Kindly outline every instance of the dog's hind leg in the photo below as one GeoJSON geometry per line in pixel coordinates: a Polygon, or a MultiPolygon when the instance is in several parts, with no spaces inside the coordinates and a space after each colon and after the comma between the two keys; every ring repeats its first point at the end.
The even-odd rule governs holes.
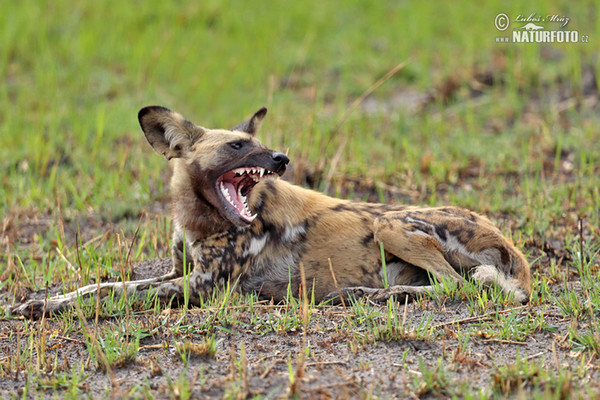
{"type": "MultiPolygon", "coordinates": [[[[392,254],[408,264],[422,269],[439,282],[451,280],[462,286],[467,276],[487,286],[495,286],[500,288],[506,293],[514,296],[514,300],[521,303],[527,303],[530,292],[530,280],[529,265],[523,256],[487,219],[469,211],[453,207],[441,208],[412,208],[402,211],[386,213],[377,218],[374,223],[374,239],[383,244],[385,252],[392,254]]],[[[346,293],[354,293],[355,297],[368,294],[371,298],[383,300],[393,295],[414,297],[424,293],[429,287],[412,288],[408,289],[402,285],[413,285],[410,279],[405,279],[406,272],[399,272],[390,284],[395,286],[385,289],[346,288],[346,293]]]]}
{"type": "MultiPolygon", "coordinates": [[[[441,244],[434,238],[420,231],[413,230],[400,219],[395,217],[397,213],[387,213],[381,218],[376,218],[374,225],[374,235],[375,241],[382,243],[385,251],[394,255],[404,262],[427,271],[431,276],[441,282],[449,279],[458,283],[466,281],[448,262],[444,257],[441,244]]],[[[432,289],[431,285],[423,286],[411,285],[411,279],[406,279],[405,274],[411,274],[415,272],[407,269],[405,273],[400,272],[396,277],[394,282],[388,282],[392,286],[385,288],[349,287],[340,289],[339,293],[333,292],[324,297],[324,301],[330,300],[334,303],[339,303],[340,293],[342,298],[347,299],[351,297],[357,298],[366,296],[375,301],[384,301],[392,296],[401,301],[406,298],[411,300],[424,294],[432,289]]]]}
{"type": "Polygon", "coordinates": [[[331,292],[323,298],[322,302],[328,302],[333,305],[341,304],[342,298],[346,303],[351,299],[356,299],[364,297],[368,297],[372,301],[381,303],[392,297],[398,301],[403,302],[407,300],[411,301],[433,290],[432,285],[422,286],[400,285],[394,285],[387,288],[373,288],[360,286],[356,287],[348,287],[342,288],[338,291],[331,292]]]}

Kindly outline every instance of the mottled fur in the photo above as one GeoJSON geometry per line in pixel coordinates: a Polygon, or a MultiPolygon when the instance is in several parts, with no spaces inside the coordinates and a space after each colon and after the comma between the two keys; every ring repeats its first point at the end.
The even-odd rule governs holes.
{"type": "MultiPolygon", "coordinates": [[[[216,286],[228,280],[238,282],[238,288],[245,292],[255,291],[262,297],[280,300],[288,293],[288,285],[297,294],[301,283],[301,264],[304,269],[307,283],[317,301],[367,295],[376,300],[385,299],[392,295],[414,297],[431,287],[431,277],[453,280],[460,284],[467,278],[476,279],[487,285],[497,285],[520,302],[527,303],[530,293],[530,274],[528,262],[488,219],[473,212],[455,207],[432,208],[389,204],[374,204],[337,199],[278,180],[269,179],[256,184],[249,195],[249,209],[258,216],[250,223],[241,220],[239,215],[224,206],[214,182],[224,173],[238,167],[261,167],[282,174],[288,161],[284,155],[266,148],[253,136],[267,111],[263,107],[249,120],[230,130],[211,130],[195,125],[168,109],[154,106],[142,109],[139,115],[140,123],[150,144],[174,164],[171,182],[173,219],[175,228],[173,236],[173,270],[165,276],[141,281],[102,284],[101,296],[110,288],[139,292],[154,288],[158,296],[165,301],[184,298],[183,252],[190,263],[189,287],[190,303],[196,304],[216,286]],[[387,279],[391,287],[384,289],[380,242],[384,245],[387,279]]],[[[72,293],[47,299],[46,312],[51,313],[71,304],[78,295],[94,295],[97,285],[90,285],[72,293]]],[[[12,309],[14,313],[36,317],[42,315],[44,302],[32,300],[12,309]]]]}

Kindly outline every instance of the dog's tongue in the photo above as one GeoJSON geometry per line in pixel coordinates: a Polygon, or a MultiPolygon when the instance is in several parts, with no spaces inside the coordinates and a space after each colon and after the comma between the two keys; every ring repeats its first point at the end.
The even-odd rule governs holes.
{"type": "MultiPolygon", "coordinates": [[[[233,182],[227,181],[223,181],[223,184],[229,195],[230,199],[230,203],[232,203],[239,213],[245,208],[245,207],[241,199],[239,198],[238,193],[236,186],[233,182]]],[[[235,182],[238,183],[239,185],[239,182],[235,182]]]]}

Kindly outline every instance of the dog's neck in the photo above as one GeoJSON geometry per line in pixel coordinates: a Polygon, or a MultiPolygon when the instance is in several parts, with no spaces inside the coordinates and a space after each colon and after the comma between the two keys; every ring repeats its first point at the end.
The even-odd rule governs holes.
{"type": "Polygon", "coordinates": [[[228,220],[222,216],[218,210],[206,199],[198,188],[199,186],[209,184],[204,182],[195,182],[196,178],[193,178],[187,174],[178,173],[174,173],[171,182],[171,194],[172,198],[171,211],[174,222],[184,229],[187,237],[189,241],[195,241],[204,239],[215,234],[232,230],[236,227],[228,220]]]}
{"type": "Polygon", "coordinates": [[[233,224],[221,216],[214,206],[210,204],[204,199],[197,196],[191,192],[189,197],[181,194],[182,193],[173,194],[172,209],[172,215],[175,222],[184,229],[190,240],[195,241],[200,240],[218,233],[228,231],[234,228],[233,224]]]}

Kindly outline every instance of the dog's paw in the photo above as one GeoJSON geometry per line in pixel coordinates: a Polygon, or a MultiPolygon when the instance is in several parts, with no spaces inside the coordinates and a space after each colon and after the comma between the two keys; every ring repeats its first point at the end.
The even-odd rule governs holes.
{"type": "Polygon", "coordinates": [[[388,288],[373,288],[358,286],[360,287],[351,287],[343,288],[338,291],[332,292],[325,296],[322,302],[329,302],[329,304],[336,305],[341,304],[342,299],[346,302],[350,301],[350,299],[358,299],[363,297],[367,297],[371,301],[375,303],[385,303],[388,299],[392,298],[396,301],[403,302],[407,301],[411,302],[424,293],[425,291],[424,287],[416,286],[400,286],[392,286],[388,288]]]}
{"type": "Polygon", "coordinates": [[[323,298],[322,302],[327,303],[333,305],[337,305],[342,304],[342,301],[347,302],[351,299],[358,299],[366,296],[370,296],[378,291],[378,289],[360,286],[358,287],[348,287],[339,289],[328,294],[323,298]]]}
{"type": "Polygon", "coordinates": [[[385,303],[388,299],[393,298],[394,300],[402,303],[407,301],[410,302],[414,301],[420,292],[419,288],[414,288],[410,286],[392,286],[386,289],[380,289],[368,297],[370,300],[377,303],[385,303]]]}

